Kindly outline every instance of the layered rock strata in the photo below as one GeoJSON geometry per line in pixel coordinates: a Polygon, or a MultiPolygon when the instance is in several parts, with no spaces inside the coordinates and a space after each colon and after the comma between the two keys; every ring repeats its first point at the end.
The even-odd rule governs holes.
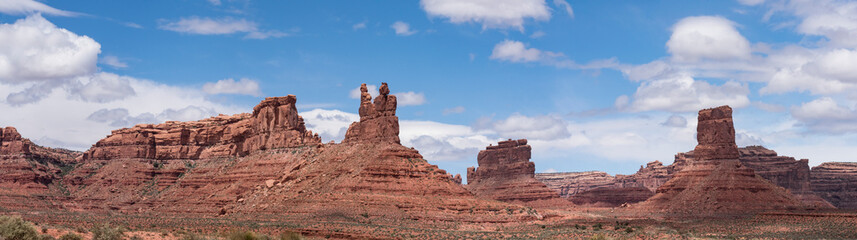
{"type": "Polygon", "coordinates": [[[811,169],[811,187],[814,193],[838,208],[845,209],[857,209],[857,163],[851,162],[826,162],[811,169]]]}
{"type": "Polygon", "coordinates": [[[471,167],[467,169],[467,189],[478,196],[507,202],[516,201],[526,202],[538,200],[546,200],[560,197],[558,193],[550,189],[543,183],[536,180],[534,176],[535,168],[534,163],[529,160],[531,156],[531,148],[527,143],[527,139],[500,141],[497,146],[490,146],[478,153],[478,168],[471,167]]]}
{"type": "MultiPolygon", "coordinates": [[[[31,205],[36,205],[33,195],[38,195],[39,199],[50,201],[57,200],[55,198],[45,195],[50,191],[53,184],[61,179],[63,173],[67,172],[76,164],[76,160],[82,153],[63,149],[56,149],[38,146],[29,140],[22,137],[14,127],[0,128],[0,206],[7,208],[21,208],[31,205]]],[[[51,203],[38,203],[44,206],[51,206],[51,203]]]]}
{"type": "Polygon", "coordinates": [[[279,148],[315,145],[322,143],[319,137],[306,129],[303,119],[298,115],[295,105],[297,99],[293,94],[285,97],[268,97],[255,107],[252,114],[223,115],[193,122],[179,122],[171,121],[161,124],[141,124],[134,127],[117,130],[98,142],[84,154],[84,159],[112,159],[133,158],[166,160],[171,159],[197,159],[204,158],[245,156],[254,151],[279,148]]]}
{"type": "Polygon", "coordinates": [[[570,197],[570,199],[573,203],[583,205],[587,204],[602,205],[611,207],[616,206],[644,201],[653,196],[654,192],[645,187],[600,187],[588,190],[587,190],[570,197]]]}
{"type": "Polygon", "coordinates": [[[802,207],[801,202],[785,189],[757,176],[753,170],[744,166],[739,159],[739,152],[734,139],[735,134],[732,119],[732,109],[726,105],[721,107],[701,110],[698,117],[697,138],[698,144],[694,151],[694,160],[689,162],[687,166],[675,173],[671,179],[657,189],[656,195],[644,202],[640,206],[647,209],[677,213],[693,214],[720,213],[731,212],[738,213],[749,210],[781,209],[802,207]]]}
{"type": "Polygon", "coordinates": [[[351,124],[346,133],[343,143],[368,142],[383,142],[400,143],[399,136],[399,128],[398,117],[396,116],[397,98],[393,95],[389,95],[390,91],[388,87],[387,83],[383,83],[379,89],[379,95],[375,98],[373,103],[365,83],[360,86],[361,94],[361,101],[359,111],[360,121],[351,124]]]}
{"type": "Polygon", "coordinates": [[[591,189],[602,187],[611,187],[614,185],[615,177],[604,172],[598,171],[589,171],[587,172],[571,172],[549,173],[536,173],[535,178],[546,185],[549,188],[559,193],[561,197],[566,198],[591,189]]]}

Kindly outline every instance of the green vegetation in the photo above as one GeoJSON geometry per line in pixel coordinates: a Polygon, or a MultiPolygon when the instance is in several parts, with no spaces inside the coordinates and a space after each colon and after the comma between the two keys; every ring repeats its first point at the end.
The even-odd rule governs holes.
{"type": "MultiPolygon", "coordinates": [[[[229,240],[300,240],[304,238],[298,233],[291,232],[287,232],[282,234],[278,237],[273,237],[266,235],[260,234],[256,234],[252,232],[248,231],[241,232],[235,232],[231,234],[226,238],[229,240]]],[[[195,240],[194,238],[190,240],[195,240]]]]}
{"type": "Polygon", "coordinates": [[[94,228],[90,231],[93,233],[93,240],[123,240],[124,236],[125,229],[121,227],[112,227],[108,225],[102,225],[94,228]]]}
{"type": "Polygon", "coordinates": [[[81,240],[83,239],[81,236],[74,233],[67,233],[63,235],[58,239],[61,240],[81,240]]]}
{"type": "Polygon", "coordinates": [[[19,217],[0,216],[0,239],[31,240],[35,240],[54,239],[48,235],[40,235],[32,225],[32,224],[25,221],[19,217]]]}

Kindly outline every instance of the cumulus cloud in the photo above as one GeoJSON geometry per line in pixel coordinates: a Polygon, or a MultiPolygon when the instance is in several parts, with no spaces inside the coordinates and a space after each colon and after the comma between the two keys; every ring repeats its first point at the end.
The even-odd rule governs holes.
{"type": "MultiPolygon", "coordinates": [[[[361,95],[360,87],[357,87],[349,91],[349,97],[353,99],[360,99],[361,95]]],[[[374,97],[379,95],[378,88],[378,86],[374,85],[367,85],[369,95],[370,94],[374,99],[374,97]]]]}
{"type": "Polygon", "coordinates": [[[425,97],[423,93],[418,93],[411,91],[407,92],[403,92],[397,93],[392,94],[397,97],[397,104],[400,106],[412,106],[421,105],[425,103],[426,101],[425,97]]]}
{"type": "Polygon", "coordinates": [[[0,25],[0,55],[0,83],[19,83],[39,81],[60,81],[79,76],[90,74],[96,71],[96,64],[101,45],[87,36],[81,36],[62,28],[59,28],[41,16],[37,14],[18,20],[12,24],[4,24],[0,25]]]}
{"type": "Polygon", "coordinates": [[[81,15],[78,13],[61,10],[51,7],[43,3],[33,0],[5,0],[0,2],[0,13],[12,15],[29,15],[38,13],[42,13],[51,15],[62,16],[76,16],[81,15]]]}
{"type": "Polygon", "coordinates": [[[557,116],[546,115],[530,117],[519,114],[514,114],[505,119],[479,124],[476,127],[490,130],[496,133],[500,138],[524,138],[536,140],[551,140],[570,137],[570,134],[566,127],[567,126],[564,120],[557,116]]]}
{"type": "Polygon", "coordinates": [[[78,82],[71,86],[69,90],[72,96],[75,96],[84,101],[91,102],[109,102],[122,99],[136,95],[136,93],[129,83],[133,78],[126,76],[122,76],[115,74],[101,72],[93,75],[77,78],[78,82]]]}
{"type": "Polygon", "coordinates": [[[315,133],[319,134],[323,141],[334,141],[339,142],[343,140],[348,127],[353,122],[359,121],[359,114],[345,112],[338,110],[314,109],[306,112],[301,112],[300,114],[304,119],[307,128],[315,133]]]}
{"type": "Polygon", "coordinates": [[[414,34],[418,31],[411,29],[409,24],[401,21],[397,21],[390,26],[394,30],[396,35],[403,36],[409,36],[414,34]]]}
{"type": "Polygon", "coordinates": [[[809,130],[813,131],[838,134],[857,131],[857,110],[853,107],[846,107],[839,104],[833,99],[829,97],[822,97],[806,103],[804,103],[799,106],[793,106],[791,110],[791,115],[806,126],[809,130]]]}
{"type": "Polygon", "coordinates": [[[540,49],[527,47],[523,42],[511,40],[505,40],[495,45],[489,58],[493,60],[510,62],[515,63],[538,63],[544,65],[560,68],[579,69],[590,69],[613,68],[618,67],[615,58],[594,60],[586,64],[578,64],[568,58],[565,54],[558,52],[545,51],[540,49]]]}
{"type": "Polygon", "coordinates": [[[203,85],[203,92],[210,94],[234,94],[243,95],[258,96],[262,96],[262,92],[260,90],[259,84],[257,81],[247,78],[241,78],[238,82],[231,78],[223,79],[216,82],[210,82],[203,85]]]}
{"type": "Polygon", "coordinates": [[[101,57],[100,62],[115,68],[124,68],[128,67],[127,63],[121,61],[118,57],[110,55],[105,56],[101,57]]]}
{"type": "Polygon", "coordinates": [[[740,34],[735,28],[735,23],[722,17],[712,16],[699,16],[695,17],[688,17],[681,20],[672,27],[673,32],[670,38],[666,44],[669,52],[679,61],[696,61],[700,59],[718,59],[749,58],[751,53],[749,41],[740,34]]]}
{"type": "Polygon", "coordinates": [[[451,22],[457,24],[473,22],[482,25],[483,29],[495,28],[496,29],[517,29],[523,32],[524,28],[523,25],[526,19],[541,21],[549,20],[551,16],[549,8],[544,0],[421,0],[421,5],[430,17],[438,17],[447,19],[451,22]]]}
{"type": "Polygon", "coordinates": [[[206,35],[226,35],[238,33],[246,33],[245,38],[250,39],[259,39],[276,38],[288,36],[287,33],[274,30],[260,30],[256,22],[243,19],[238,19],[227,17],[216,19],[205,17],[192,16],[185,18],[181,18],[177,21],[160,20],[159,28],[165,30],[189,34],[206,35]]]}
{"type": "MultiPolygon", "coordinates": [[[[673,112],[694,112],[700,109],[725,105],[729,105],[735,108],[745,107],[750,104],[749,97],[749,89],[747,85],[733,81],[729,81],[720,86],[709,84],[708,82],[696,80],[689,76],[679,76],[675,77],[643,82],[633,96],[633,102],[627,101],[627,98],[622,100],[625,106],[624,110],[637,111],[646,111],[657,110],[673,112]]],[[[617,99],[617,107],[620,101],[617,99]]]]}

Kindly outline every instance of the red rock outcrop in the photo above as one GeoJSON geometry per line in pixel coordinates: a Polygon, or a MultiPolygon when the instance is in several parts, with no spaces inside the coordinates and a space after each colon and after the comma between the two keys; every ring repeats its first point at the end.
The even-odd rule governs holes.
{"type": "Polygon", "coordinates": [[[141,124],[131,128],[116,130],[106,138],[99,141],[84,154],[84,159],[112,159],[131,158],[154,159],[194,159],[218,157],[244,156],[254,151],[279,148],[316,145],[322,143],[318,135],[306,130],[303,119],[298,115],[295,105],[297,99],[293,94],[285,97],[268,97],[255,107],[252,114],[238,114],[230,116],[223,115],[193,122],[181,122],[171,121],[161,124],[141,124]]]}
{"type": "Polygon", "coordinates": [[[811,169],[811,188],[817,195],[834,205],[835,207],[843,209],[857,209],[857,163],[851,162],[826,162],[811,169]]]}
{"type": "Polygon", "coordinates": [[[806,205],[822,208],[832,208],[835,207],[817,195],[812,190],[810,180],[810,169],[808,165],[808,159],[797,160],[793,157],[779,156],[775,151],[759,146],[747,146],[749,147],[739,148],[740,156],[740,160],[743,165],[754,170],[757,175],[762,177],[781,187],[787,189],[806,205]]]}
{"type": "Polygon", "coordinates": [[[546,185],[549,188],[559,193],[561,197],[566,198],[591,189],[602,187],[611,187],[614,185],[615,177],[604,172],[596,171],[589,171],[587,172],[571,172],[549,173],[536,173],[535,178],[546,185]]]}
{"type": "Polygon", "coordinates": [[[390,91],[386,82],[379,87],[379,95],[375,98],[373,103],[365,83],[360,86],[361,94],[361,102],[359,110],[360,121],[351,124],[346,133],[343,143],[366,142],[384,142],[401,143],[398,136],[399,132],[398,116],[396,117],[397,98],[393,95],[389,95],[390,91]]]}
{"type": "Polygon", "coordinates": [[[36,205],[46,205],[33,201],[38,199],[45,200],[54,200],[46,195],[54,183],[59,180],[63,172],[69,170],[76,162],[76,158],[80,156],[79,152],[61,149],[56,149],[38,146],[29,140],[21,136],[14,127],[0,128],[0,206],[7,208],[21,208],[36,205]]]}
{"type": "Polygon", "coordinates": [[[610,207],[619,206],[628,203],[635,203],[644,201],[653,196],[654,192],[644,187],[600,187],[581,192],[570,197],[570,201],[576,204],[584,205],[585,204],[600,205],[610,207]]]}
{"type": "Polygon", "coordinates": [[[740,162],[738,149],[735,144],[734,129],[732,122],[732,109],[726,105],[716,108],[706,109],[699,111],[697,134],[698,144],[694,151],[695,160],[689,162],[687,166],[675,173],[671,179],[657,189],[656,195],[639,205],[645,209],[685,214],[740,213],[750,210],[781,209],[801,207],[801,202],[785,189],[757,176],[752,169],[746,167],[740,162]]]}
{"type": "Polygon", "coordinates": [[[665,183],[672,177],[674,173],[678,171],[685,166],[685,162],[679,159],[679,155],[677,155],[676,160],[672,165],[665,166],[659,161],[648,162],[645,167],[641,166],[639,170],[635,174],[629,175],[617,175],[614,181],[614,187],[621,188],[628,188],[643,187],[653,191],[665,183]]]}
{"type": "Polygon", "coordinates": [[[558,198],[558,193],[550,189],[543,183],[536,180],[534,176],[535,168],[534,163],[529,160],[531,156],[531,148],[527,143],[527,139],[500,141],[497,146],[490,146],[478,153],[478,168],[467,168],[468,190],[481,197],[510,202],[515,201],[525,202],[558,198]]]}

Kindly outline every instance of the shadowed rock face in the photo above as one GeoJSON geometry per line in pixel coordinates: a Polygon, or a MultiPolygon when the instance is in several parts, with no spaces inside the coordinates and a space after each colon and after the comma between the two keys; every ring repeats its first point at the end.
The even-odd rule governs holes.
{"type": "Polygon", "coordinates": [[[647,200],[655,194],[652,191],[644,187],[600,187],[581,192],[569,198],[574,204],[603,204],[607,206],[619,206],[626,203],[635,203],[647,200]]]}
{"type": "Polygon", "coordinates": [[[84,154],[84,159],[118,159],[123,158],[166,159],[195,159],[215,157],[244,156],[254,151],[278,148],[314,145],[322,143],[318,135],[306,130],[303,119],[298,115],[295,105],[297,99],[293,94],[285,97],[269,97],[256,106],[252,114],[223,115],[198,121],[186,122],[169,121],[162,124],[141,124],[131,128],[115,130],[108,136],[98,142],[84,154]]]}
{"type": "Polygon", "coordinates": [[[656,195],[644,202],[639,206],[651,210],[690,214],[724,213],[729,212],[739,213],[749,210],[782,209],[802,206],[801,202],[785,189],[757,176],[753,170],[744,166],[739,159],[738,149],[734,142],[734,130],[731,117],[731,108],[727,106],[722,106],[717,108],[701,110],[699,114],[698,144],[694,151],[695,159],[679,171],[668,181],[657,189],[656,195]]]}
{"type": "Polygon", "coordinates": [[[857,209],[857,163],[849,162],[827,162],[815,167],[811,168],[811,185],[812,189],[817,195],[826,200],[838,208],[849,209],[857,209]]]}
{"type": "Polygon", "coordinates": [[[397,101],[395,95],[389,95],[390,91],[388,87],[387,83],[383,83],[379,89],[379,96],[376,97],[373,103],[365,83],[361,85],[361,101],[359,111],[360,121],[352,123],[346,133],[343,143],[368,142],[385,142],[400,143],[399,136],[399,128],[398,119],[395,115],[397,105],[397,101]]]}
{"type": "Polygon", "coordinates": [[[502,141],[496,146],[489,146],[478,154],[478,168],[468,168],[467,173],[468,184],[466,185],[469,190],[478,196],[503,201],[521,201],[525,202],[558,198],[558,193],[550,189],[544,184],[534,178],[535,167],[534,163],[529,161],[531,154],[531,148],[527,143],[526,139],[502,141]]]}

